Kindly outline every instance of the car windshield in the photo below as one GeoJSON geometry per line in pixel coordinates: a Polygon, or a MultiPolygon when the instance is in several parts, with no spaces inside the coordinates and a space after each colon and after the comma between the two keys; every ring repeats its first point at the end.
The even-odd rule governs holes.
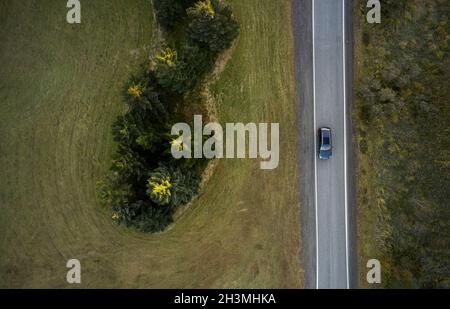
{"type": "Polygon", "coordinates": [[[321,146],[321,150],[326,151],[330,150],[331,149],[331,145],[327,144],[328,145],[323,145],[321,146]]]}

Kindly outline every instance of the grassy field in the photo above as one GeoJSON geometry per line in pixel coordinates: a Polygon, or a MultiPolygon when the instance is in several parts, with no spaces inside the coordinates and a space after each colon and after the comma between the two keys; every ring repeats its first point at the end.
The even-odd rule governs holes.
{"type": "Polygon", "coordinates": [[[65,280],[67,259],[78,258],[82,265],[82,287],[145,287],[149,288],[252,287],[302,287],[303,276],[300,258],[298,172],[296,164],[295,113],[293,74],[292,35],[290,25],[290,0],[230,0],[241,25],[241,32],[232,58],[218,80],[210,87],[217,103],[219,121],[280,122],[280,165],[275,171],[261,171],[257,160],[221,160],[209,182],[196,200],[169,231],[156,235],[137,234],[115,225],[96,199],[95,184],[109,166],[114,145],[111,139],[110,127],[115,118],[124,108],[119,91],[130,75],[150,53],[153,29],[150,1],[137,0],[132,3],[126,0],[94,1],[82,2],[82,25],[68,25],[65,21],[66,8],[63,2],[49,1],[24,1],[2,2],[0,6],[0,105],[0,167],[0,287],[69,287],[65,280]]]}

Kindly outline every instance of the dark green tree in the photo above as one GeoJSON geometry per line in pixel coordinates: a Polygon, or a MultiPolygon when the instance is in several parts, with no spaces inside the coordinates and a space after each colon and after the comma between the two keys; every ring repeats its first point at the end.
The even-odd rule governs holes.
{"type": "Polygon", "coordinates": [[[176,24],[186,18],[186,9],[193,4],[196,0],[153,0],[153,3],[157,21],[165,30],[169,31],[173,30],[176,24]]]}
{"type": "Polygon", "coordinates": [[[172,49],[164,49],[157,58],[155,73],[157,81],[161,87],[167,91],[172,92],[179,95],[193,89],[208,70],[212,68],[213,62],[212,58],[206,51],[202,50],[199,46],[185,42],[176,52],[172,49]]]}
{"type": "Polygon", "coordinates": [[[197,193],[200,178],[195,171],[186,170],[182,170],[178,167],[169,167],[161,164],[158,168],[151,172],[147,181],[147,193],[153,202],[159,205],[164,206],[177,207],[190,201],[193,196],[197,193]]]}
{"type": "Polygon", "coordinates": [[[188,9],[189,22],[188,29],[188,34],[190,38],[201,46],[207,48],[215,54],[219,53],[231,46],[231,44],[238,34],[239,30],[239,25],[233,16],[230,8],[221,4],[216,0],[203,0],[197,2],[194,6],[188,9]]]}

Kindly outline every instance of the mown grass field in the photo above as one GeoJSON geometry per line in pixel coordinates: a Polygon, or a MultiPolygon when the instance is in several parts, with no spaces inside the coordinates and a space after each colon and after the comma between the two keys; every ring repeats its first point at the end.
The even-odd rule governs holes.
{"type": "Polygon", "coordinates": [[[295,130],[295,111],[290,0],[234,0],[230,2],[241,25],[241,33],[232,57],[218,80],[210,87],[217,103],[218,117],[221,122],[280,122],[280,163],[278,169],[271,171],[259,170],[259,160],[224,160],[219,162],[213,175],[196,200],[167,232],[156,235],[137,234],[114,224],[107,209],[102,209],[96,198],[96,183],[110,166],[110,158],[114,147],[110,131],[112,122],[125,108],[120,96],[120,90],[129,77],[149,55],[154,30],[150,1],[141,0],[131,1],[119,0],[82,2],[82,25],[67,25],[65,3],[50,1],[22,1],[0,3],[0,108],[0,287],[69,287],[65,280],[67,259],[78,258],[82,265],[82,287],[199,288],[203,287],[248,288],[302,287],[303,276],[300,257],[300,240],[298,182],[295,130]]]}

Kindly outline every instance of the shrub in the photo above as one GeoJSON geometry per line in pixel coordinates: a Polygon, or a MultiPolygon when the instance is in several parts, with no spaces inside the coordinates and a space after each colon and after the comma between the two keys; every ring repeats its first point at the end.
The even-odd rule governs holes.
{"type": "Polygon", "coordinates": [[[219,53],[231,46],[232,41],[237,37],[239,30],[239,26],[236,20],[235,20],[229,7],[221,5],[217,0],[203,0],[198,2],[192,7],[188,9],[189,22],[188,29],[188,34],[191,39],[202,46],[207,48],[215,54],[219,53]]]}
{"type": "Polygon", "coordinates": [[[171,175],[173,183],[172,196],[172,204],[176,207],[187,203],[197,194],[200,181],[199,173],[195,170],[189,169],[173,168],[171,171],[171,175]]]}
{"type": "Polygon", "coordinates": [[[139,201],[132,206],[133,211],[139,211],[139,215],[133,217],[132,221],[128,225],[140,231],[145,232],[159,232],[164,230],[167,226],[173,222],[172,216],[174,211],[172,207],[158,207],[150,206],[142,201],[139,201]]]}
{"type": "Polygon", "coordinates": [[[121,178],[114,174],[112,174],[104,180],[97,183],[97,188],[98,196],[102,205],[116,207],[122,206],[127,204],[129,199],[131,195],[131,185],[125,183],[121,183],[121,178]]]}
{"type": "Polygon", "coordinates": [[[186,9],[193,4],[196,0],[153,0],[154,8],[156,15],[157,22],[166,30],[173,30],[176,24],[182,20],[186,17],[186,9]]]}
{"type": "Polygon", "coordinates": [[[142,78],[133,77],[125,92],[125,97],[131,112],[135,112],[139,114],[145,114],[149,113],[148,117],[152,117],[159,120],[167,118],[168,114],[168,106],[162,103],[158,91],[155,87],[157,84],[154,72],[145,72],[142,78]]]}
{"type": "Polygon", "coordinates": [[[171,190],[173,185],[172,186],[171,178],[170,174],[166,168],[160,167],[151,173],[147,185],[147,193],[153,202],[161,206],[166,206],[171,202],[172,196],[171,190]]]}
{"type": "Polygon", "coordinates": [[[154,153],[160,151],[161,147],[157,146],[163,141],[162,134],[157,130],[158,122],[157,118],[148,118],[142,117],[143,115],[136,112],[132,112],[122,116],[119,116],[113,126],[113,133],[114,139],[119,145],[118,152],[123,154],[129,151],[137,151],[144,150],[150,153],[154,153]],[[155,119],[154,122],[150,120],[155,119]]]}
{"type": "Polygon", "coordinates": [[[120,147],[119,150],[113,157],[112,165],[111,170],[116,173],[125,180],[131,180],[138,179],[145,174],[145,161],[135,152],[130,148],[124,147],[120,147]]]}
{"type": "Polygon", "coordinates": [[[190,201],[193,196],[197,193],[200,178],[195,171],[186,170],[182,170],[178,167],[168,167],[164,165],[161,165],[151,173],[148,180],[147,188],[147,193],[155,204],[163,206],[169,205],[176,207],[190,201]]]}
{"type": "Polygon", "coordinates": [[[186,42],[180,47],[179,52],[176,52],[171,49],[164,49],[157,58],[156,69],[155,74],[159,85],[166,90],[179,95],[191,90],[195,87],[198,82],[204,75],[208,71],[212,68],[213,60],[208,53],[197,46],[186,42]],[[167,56],[169,52],[171,56],[167,56]]]}

